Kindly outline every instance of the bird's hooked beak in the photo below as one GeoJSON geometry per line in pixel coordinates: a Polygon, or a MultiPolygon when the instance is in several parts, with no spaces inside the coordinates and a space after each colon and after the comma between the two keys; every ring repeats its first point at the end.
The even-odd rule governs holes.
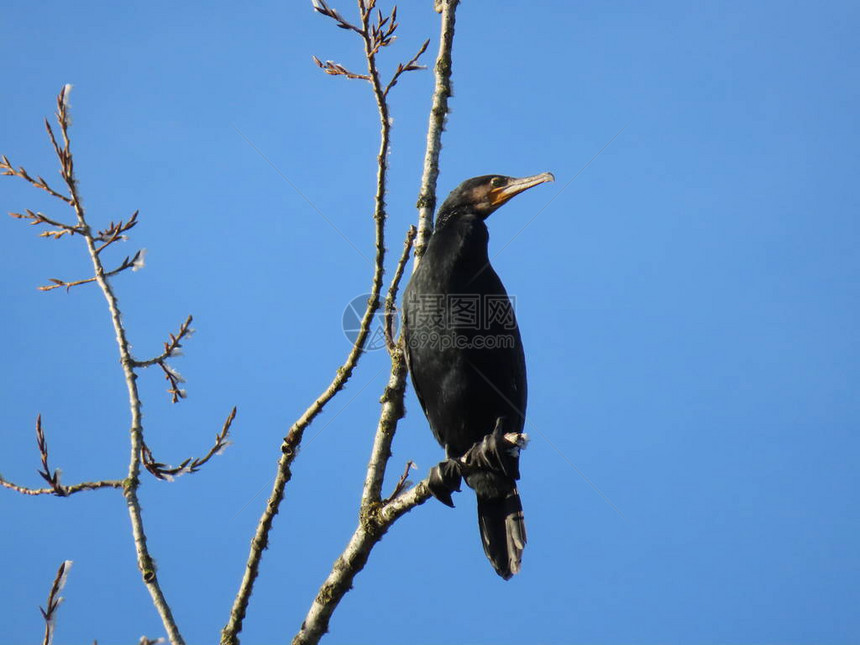
{"type": "Polygon", "coordinates": [[[489,199],[492,205],[496,207],[501,206],[515,196],[535,186],[547,182],[555,181],[552,173],[546,172],[537,175],[521,178],[511,178],[506,185],[491,188],[489,192],[489,199]]]}

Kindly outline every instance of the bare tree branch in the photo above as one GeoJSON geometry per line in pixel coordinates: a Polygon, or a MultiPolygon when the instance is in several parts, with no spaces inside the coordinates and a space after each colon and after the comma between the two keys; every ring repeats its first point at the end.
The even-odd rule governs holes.
{"type": "MultiPolygon", "coordinates": [[[[50,228],[41,235],[57,239],[66,235],[82,235],[95,271],[93,277],[70,282],[54,278],[44,291],[97,282],[108,305],[129,397],[130,415],[130,457],[127,479],[86,482],[67,487],[60,483],[60,471],[49,469],[47,443],[38,418],[37,437],[41,459],[40,475],[50,488],[34,489],[15,485],[0,478],[0,485],[27,495],[51,494],[65,496],[82,491],[108,487],[122,489],[129,510],[138,566],[172,644],[185,645],[158,581],[155,564],[148,548],[138,493],[141,466],[163,480],[196,471],[225,448],[236,409],[231,412],[206,455],[171,467],[157,461],[145,441],[136,369],[158,364],[169,383],[174,402],[183,397],[182,378],[166,361],[178,354],[183,339],[190,335],[191,316],[165,344],[163,353],[149,360],[134,360],[122,321],[117,298],[108,279],[124,270],[142,267],[143,249],[112,270],[105,270],[100,253],[125,237],[125,233],[137,224],[138,212],[93,234],[78,192],[69,133],[68,94],[72,86],[65,86],[57,98],[57,133],[46,119],[45,124],[68,194],[53,190],[42,177],[34,178],[23,168],[14,168],[5,156],[0,159],[0,175],[16,176],[73,207],[77,224],[70,225],[29,210],[11,215],[50,228]]],[[[328,629],[329,619],[389,526],[405,513],[430,498],[428,479],[409,489],[410,461],[390,495],[383,499],[382,490],[393,439],[399,420],[403,417],[407,370],[403,344],[394,341],[393,319],[398,288],[413,246],[417,263],[432,231],[439,153],[450,91],[451,53],[457,0],[438,0],[442,8],[442,28],[423,177],[419,197],[419,228],[411,227],[385,300],[385,329],[392,370],[381,400],[382,405],[361,499],[358,527],[317,595],[294,642],[315,644],[328,629]]],[[[375,56],[397,38],[397,6],[386,16],[376,9],[376,0],[358,0],[360,24],[352,24],[323,0],[312,0],[316,11],[333,20],[339,28],[357,33],[363,40],[367,73],[355,73],[336,62],[313,59],[326,73],[369,82],[377,103],[381,129],[373,213],[376,249],[370,296],[354,346],[328,386],[290,428],[282,443],[275,481],[252,542],[245,573],[220,641],[236,645],[274,518],[277,513],[306,429],[349,379],[363,353],[374,316],[380,306],[385,260],[385,199],[391,126],[387,95],[404,73],[424,68],[417,63],[430,41],[425,42],[408,62],[400,63],[387,84],[381,81],[375,56]]],[[[63,563],[43,612],[46,622],[45,644],[50,642],[53,620],[68,563],[63,563]]]]}
{"type": "MultiPolygon", "coordinates": [[[[342,598],[352,587],[354,578],[365,566],[373,549],[395,521],[414,508],[431,498],[430,479],[426,478],[409,490],[405,490],[405,481],[412,463],[408,463],[392,494],[385,500],[374,498],[381,483],[378,475],[383,472],[390,453],[390,446],[398,420],[403,416],[402,399],[405,389],[407,373],[402,348],[398,347],[392,358],[392,374],[385,394],[361,507],[359,524],[343,552],[335,562],[329,575],[321,587],[298,633],[293,641],[293,645],[315,645],[328,630],[330,619],[342,598]]],[[[464,468],[472,467],[487,457],[485,439],[474,445],[455,465],[464,468]]],[[[513,446],[520,446],[524,436],[518,434],[504,435],[503,440],[513,446]]]]}
{"type": "Polygon", "coordinates": [[[433,218],[436,205],[436,188],[439,172],[439,160],[441,149],[441,139],[448,111],[448,100],[452,95],[451,77],[452,71],[452,52],[455,24],[455,15],[459,0],[437,0],[437,7],[441,5],[441,28],[439,49],[434,69],[435,75],[435,86],[429,120],[424,168],[417,204],[419,211],[418,233],[415,245],[415,266],[420,261],[433,230],[433,218]]]}
{"type": "Polygon", "coordinates": [[[328,630],[330,619],[342,598],[352,587],[353,579],[364,567],[374,546],[381,538],[398,515],[391,515],[391,522],[382,521],[380,513],[383,507],[379,497],[386,464],[390,454],[390,447],[398,421],[404,415],[403,395],[405,391],[407,372],[404,355],[401,348],[397,347],[392,354],[392,372],[383,397],[382,409],[375,437],[361,502],[358,525],[342,554],[338,557],[313,602],[298,633],[293,640],[293,645],[315,645],[328,630]]]}
{"type": "MultiPolygon", "coordinates": [[[[293,641],[293,645],[315,645],[328,630],[330,618],[342,598],[352,587],[355,576],[364,568],[374,547],[398,518],[429,499],[431,495],[430,478],[424,480],[410,490],[403,492],[411,461],[391,494],[384,502],[377,497],[386,463],[390,455],[390,446],[398,420],[403,416],[402,399],[406,382],[406,368],[401,346],[392,356],[392,374],[383,399],[383,404],[361,506],[359,525],[320,589],[298,633],[293,641]]],[[[459,460],[448,462],[456,469],[458,481],[461,470],[465,473],[477,467],[486,467],[488,459],[496,461],[493,466],[501,469],[504,458],[497,446],[519,447],[523,445],[526,436],[516,433],[494,436],[497,444],[486,437],[472,446],[459,460]]]]}
{"type": "Polygon", "coordinates": [[[140,503],[137,493],[140,482],[139,478],[143,443],[143,428],[140,397],[129,342],[122,321],[117,298],[110,284],[90,228],[86,220],[85,210],[78,195],[73,156],[70,149],[68,107],[68,85],[60,93],[57,100],[57,117],[64,143],[62,150],[58,145],[50,125],[46,122],[48,131],[62,168],[61,173],[71,196],[78,223],[84,230],[84,237],[95,273],[95,278],[108,304],[129,397],[131,417],[130,435],[131,445],[127,482],[123,489],[129,511],[139,567],[145,584],[171,641],[175,645],[185,645],[157,578],[155,563],[148,549],[140,503]]]}
{"type": "MultiPolygon", "coordinates": [[[[380,39],[391,39],[391,34],[371,31],[370,19],[375,2],[371,0],[359,0],[361,27],[350,24],[322,0],[316,0],[314,6],[317,11],[335,20],[341,28],[352,30],[361,36],[364,43],[368,71],[367,75],[377,102],[381,126],[380,145],[377,161],[378,167],[373,217],[375,224],[375,254],[371,293],[353,348],[331,383],[292,426],[283,441],[273,488],[257,526],[242,581],[231,610],[230,617],[221,634],[221,645],[236,645],[264,551],[268,545],[268,535],[284,495],[286,485],[292,477],[291,468],[306,429],[323,408],[343,387],[350,377],[362,354],[369,335],[371,321],[380,305],[385,256],[385,197],[391,124],[383,88],[376,65],[375,56],[380,46],[380,39]]],[[[377,27],[384,20],[380,15],[377,27]]]]}
{"type": "MultiPolygon", "coordinates": [[[[406,259],[402,258],[386,300],[386,330],[392,367],[389,381],[381,398],[382,408],[369,463],[359,511],[359,524],[342,554],[335,562],[329,575],[322,585],[298,633],[293,640],[293,645],[314,645],[328,630],[330,619],[342,598],[352,587],[354,578],[364,567],[372,550],[394,521],[416,506],[425,502],[431,496],[427,479],[408,491],[403,492],[408,469],[401,477],[391,496],[383,501],[380,497],[386,468],[391,452],[391,446],[399,419],[403,417],[407,370],[403,345],[393,342],[392,319],[394,302],[406,259]]],[[[428,145],[419,206],[420,212],[417,240],[425,245],[432,230],[432,216],[435,203],[435,184],[438,173],[438,162],[441,137],[450,89],[451,51],[456,0],[446,0],[443,8],[442,37],[436,69],[436,88],[428,135],[428,145]]],[[[392,87],[401,72],[400,67],[388,87],[392,87]]],[[[407,240],[406,258],[413,233],[413,227],[407,240]]],[[[407,66],[412,65],[425,48],[426,44],[407,66]]],[[[381,104],[384,105],[387,89],[382,92],[381,104]]],[[[421,256],[416,245],[416,256],[421,256]]]]}
{"type": "MultiPolygon", "coordinates": [[[[56,117],[62,140],[60,144],[49,122],[45,121],[46,130],[61,166],[60,174],[68,190],[68,197],[48,188],[43,179],[35,181],[22,169],[12,170],[7,158],[2,157],[2,174],[18,176],[67,203],[74,209],[77,223],[72,229],[84,238],[94,271],[93,278],[70,283],[56,279],[51,280],[55,285],[42,288],[47,290],[63,286],[68,289],[76,285],[94,282],[98,284],[108,304],[128,393],[131,417],[130,432],[130,459],[127,478],[118,486],[116,482],[91,482],[68,488],[60,485],[56,470],[50,473],[47,463],[47,445],[38,422],[37,432],[43,468],[42,475],[51,485],[51,490],[56,494],[106,487],[121,487],[129,510],[139,570],[173,645],[184,645],[184,641],[179,631],[158,581],[154,561],[147,546],[140,504],[137,494],[142,452],[144,446],[140,396],[136,385],[135,363],[122,321],[117,298],[108,280],[110,276],[130,268],[135,269],[142,266],[143,252],[139,251],[131,258],[127,257],[117,269],[106,271],[99,254],[102,250],[136,222],[136,213],[127,223],[113,224],[106,230],[94,235],[86,219],[86,213],[78,193],[69,133],[68,97],[71,86],[66,85],[58,95],[56,117]]],[[[41,494],[41,490],[4,485],[25,494],[41,494]]],[[[42,217],[43,222],[55,226],[59,224],[42,217]]],[[[65,230],[69,228],[64,225],[58,225],[65,230]]]]}

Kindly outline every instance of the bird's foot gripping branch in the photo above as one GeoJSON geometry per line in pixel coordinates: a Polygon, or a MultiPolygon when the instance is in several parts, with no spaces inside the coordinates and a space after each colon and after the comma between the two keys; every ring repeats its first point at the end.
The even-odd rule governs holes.
{"type": "Polygon", "coordinates": [[[462,457],[455,459],[448,459],[431,468],[428,480],[428,488],[433,496],[447,506],[454,507],[452,492],[460,492],[462,479],[474,473],[490,471],[514,480],[519,480],[519,451],[526,447],[528,440],[528,434],[505,431],[506,417],[500,417],[497,421],[494,431],[472,446],[462,457]]]}

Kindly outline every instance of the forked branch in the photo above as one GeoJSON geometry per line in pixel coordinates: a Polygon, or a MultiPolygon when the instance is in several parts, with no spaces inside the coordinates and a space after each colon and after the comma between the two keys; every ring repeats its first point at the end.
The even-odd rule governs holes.
{"type": "Polygon", "coordinates": [[[375,57],[379,49],[393,42],[396,25],[396,11],[385,18],[379,11],[373,21],[375,0],[359,0],[360,25],[349,22],[323,0],[315,0],[314,9],[335,21],[338,27],[355,32],[361,37],[364,45],[367,74],[356,74],[335,63],[328,65],[314,59],[327,73],[365,80],[371,84],[380,117],[380,145],[377,157],[377,174],[373,213],[375,233],[375,255],[370,297],[359,327],[359,333],[349,354],[330,384],[290,428],[282,443],[274,484],[256,529],[242,581],[231,609],[230,617],[221,634],[221,644],[237,645],[255,581],[258,575],[263,552],[267,548],[270,530],[283,498],[286,485],[292,477],[291,466],[298,452],[306,429],[332,398],[340,391],[351,376],[363,352],[370,333],[370,325],[380,305],[385,259],[385,200],[391,127],[384,87],[380,79],[375,57]]]}
{"type": "MultiPolygon", "coordinates": [[[[381,494],[387,465],[391,455],[391,447],[398,422],[405,415],[404,400],[407,377],[407,369],[403,343],[393,341],[393,312],[398,288],[415,232],[413,227],[408,236],[403,257],[399,263],[386,300],[386,333],[391,361],[391,373],[381,399],[382,407],[369,462],[360,506],[358,526],[321,587],[292,645],[312,645],[317,643],[328,630],[330,619],[342,598],[352,587],[355,576],[364,568],[374,547],[397,519],[413,508],[425,502],[431,495],[427,478],[411,489],[406,490],[409,465],[390,496],[383,501],[381,494]]],[[[435,203],[435,186],[442,129],[450,89],[440,93],[439,87],[450,88],[450,57],[456,1],[446,0],[443,10],[442,42],[439,57],[448,63],[436,66],[436,81],[437,91],[434,95],[434,107],[430,120],[430,129],[421,194],[435,203]],[[437,99],[444,101],[444,109],[437,110],[437,99]]],[[[420,212],[417,240],[421,240],[421,225],[425,225],[425,240],[432,230],[432,206],[427,230],[424,211],[420,212]]],[[[386,90],[377,94],[380,105],[385,105],[386,90]]]]}
{"type": "MultiPolygon", "coordinates": [[[[30,211],[23,218],[35,223],[53,226],[56,232],[52,237],[61,237],[63,233],[78,234],[84,239],[92,264],[94,274],[92,278],[70,282],[53,278],[53,284],[42,289],[47,290],[63,287],[69,289],[74,286],[94,282],[98,284],[106,300],[114,330],[130,402],[130,459],[127,477],[121,482],[114,481],[92,482],[70,487],[61,486],[58,471],[51,471],[48,465],[47,446],[39,419],[37,423],[37,438],[42,459],[41,475],[49,484],[52,493],[59,495],[105,487],[121,488],[125,497],[130,516],[139,570],[169,637],[173,645],[183,645],[184,641],[178,629],[157,578],[153,559],[148,549],[140,504],[137,494],[142,451],[144,446],[140,396],[137,388],[135,367],[125,329],[122,322],[117,298],[108,278],[128,269],[137,269],[143,265],[143,251],[126,258],[114,271],[105,270],[100,253],[136,224],[136,213],[126,223],[113,224],[94,235],[86,219],[86,213],[79,196],[69,133],[69,92],[72,86],[66,85],[58,95],[56,117],[60,135],[59,140],[49,121],[45,121],[46,130],[60,165],[60,174],[68,191],[67,196],[49,187],[42,177],[35,179],[22,168],[15,169],[4,155],[0,164],[2,174],[16,176],[60,199],[74,210],[76,225],[67,225],[30,211]]],[[[42,489],[28,489],[4,483],[5,487],[30,495],[42,494],[42,489]]],[[[53,611],[49,601],[48,614],[53,611]]],[[[51,632],[46,632],[47,640],[51,632]]]]}
{"type": "Polygon", "coordinates": [[[42,428],[42,414],[36,417],[36,444],[39,449],[39,457],[41,461],[42,468],[38,470],[39,476],[47,482],[49,488],[31,488],[15,484],[0,477],[0,486],[25,495],[55,495],[59,497],[65,497],[88,490],[96,490],[100,488],[122,488],[124,481],[115,479],[104,479],[99,481],[87,482],[66,486],[60,483],[60,468],[52,469],[48,465],[48,441],[45,437],[45,432],[42,428]]]}
{"type": "Polygon", "coordinates": [[[120,480],[104,480],[81,483],[69,486],[60,483],[60,469],[51,470],[48,464],[48,444],[42,427],[41,414],[37,416],[36,429],[37,446],[40,454],[41,469],[37,471],[41,478],[48,483],[49,488],[36,489],[17,485],[0,477],[0,486],[13,490],[22,494],[34,496],[39,495],[52,495],[64,497],[83,491],[104,488],[122,488],[124,482],[120,480]]]}

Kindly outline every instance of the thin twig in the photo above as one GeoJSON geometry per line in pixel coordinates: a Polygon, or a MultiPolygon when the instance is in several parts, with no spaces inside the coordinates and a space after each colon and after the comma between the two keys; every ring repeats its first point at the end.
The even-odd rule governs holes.
{"type": "Polygon", "coordinates": [[[58,493],[54,488],[47,488],[37,489],[20,486],[0,478],[0,486],[13,490],[19,493],[32,496],[43,495],[56,495],[65,497],[76,493],[104,488],[122,489],[125,483],[123,480],[105,480],[90,482],[84,482],[70,486],[66,485],[62,486],[62,493],[58,493]]]}
{"type": "Polygon", "coordinates": [[[181,355],[180,351],[182,347],[181,341],[193,335],[194,331],[190,326],[193,318],[190,314],[182,324],[177,334],[169,334],[169,342],[164,342],[164,350],[160,355],[148,360],[133,360],[133,368],[143,368],[155,365],[159,365],[170,385],[168,392],[171,396],[172,403],[176,403],[181,399],[186,398],[187,392],[179,386],[186,381],[178,371],[167,363],[167,359],[181,355]]]}
{"type": "Polygon", "coordinates": [[[317,12],[334,20],[338,23],[337,26],[343,29],[351,30],[357,33],[363,37],[365,36],[364,32],[358,27],[348,22],[335,10],[330,7],[325,0],[312,0],[313,7],[317,12]]]}
{"type": "Polygon", "coordinates": [[[439,49],[434,68],[435,84],[427,134],[427,142],[422,179],[417,204],[419,215],[418,233],[415,245],[415,268],[423,254],[433,230],[433,218],[437,200],[436,189],[439,172],[439,160],[441,149],[441,139],[448,111],[448,100],[452,95],[451,77],[452,71],[452,52],[455,24],[455,15],[459,0],[437,0],[441,7],[441,28],[439,49]]]}
{"type": "Polygon", "coordinates": [[[195,473],[214,456],[223,452],[230,443],[228,439],[230,427],[236,415],[237,410],[235,406],[226,419],[221,431],[216,436],[213,445],[203,457],[192,459],[188,458],[175,467],[171,467],[156,461],[148,445],[144,441],[142,458],[144,467],[154,476],[158,479],[172,481],[175,477],[185,474],[195,473]]]}
{"type": "Polygon", "coordinates": [[[389,92],[397,83],[401,75],[406,72],[426,69],[425,66],[416,64],[418,60],[426,50],[430,42],[429,38],[422,45],[412,59],[405,64],[401,63],[399,64],[397,69],[389,82],[386,86],[384,91],[384,95],[387,96],[389,92]]]}
{"type": "Polygon", "coordinates": [[[190,326],[194,318],[190,314],[185,321],[181,324],[177,334],[169,334],[169,342],[164,342],[164,351],[159,356],[145,361],[135,360],[134,367],[147,367],[162,362],[171,357],[178,355],[178,352],[182,347],[181,341],[194,333],[194,329],[190,326]]]}
{"type": "Polygon", "coordinates": [[[30,220],[30,225],[46,224],[53,227],[58,230],[53,230],[45,231],[40,234],[41,237],[50,237],[57,239],[67,234],[72,235],[82,233],[80,227],[65,224],[54,220],[39,212],[34,212],[29,209],[25,209],[25,213],[10,212],[9,215],[15,218],[30,220]]]}
{"type": "MultiPolygon", "coordinates": [[[[380,149],[377,158],[377,187],[375,199],[376,207],[374,215],[377,228],[377,251],[384,251],[384,247],[379,246],[383,243],[384,238],[386,181],[388,166],[388,154],[390,143],[391,120],[385,94],[376,63],[376,54],[380,44],[368,35],[371,12],[373,3],[364,4],[363,0],[359,0],[359,5],[362,9],[362,23],[365,34],[365,51],[368,69],[380,119],[381,132],[380,139],[380,149]]],[[[392,14],[392,26],[395,22],[396,9],[392,14]]],[[[367,497],[367,483],[363,499],[367,497]]],[[[382,24],[381,12],[378,23],[382,24]]],[[[382,275],[380,270],[380,288],[382,275]]]]}
{"type": "Polygon", "coordinates": [[[387,293],[384,308],[384,330],[389,353],[392,352],[395,346],[394,335],[394,317],[396,309],[396,299],[399,286],[417,231],[416,226],[410,226],[407,233],[403,251],[396,267],[395,272],[387,293]]]}
{"type": "Polygon", "coordinates": [[[370,81],[369,75],[352,72],[340,64],[330,60],[322,61],[315,56],[312,57],[315,63],[329,75],[342,76],[349,79],[370,81]]]}
{"type": "Polygon", "coordinates": [[[394,499],[399,496],[402,492],[410,487],[411,483],[408,479],[409,472],[416,467],[415,463],[409,459],[392,493],[382,502],[383,506],[389,503],[394,499]]]}
{"type": "Polygon", "coordinates": [[[60,279],[52,278],[48,280],[54,284],[49,285],[39,286],[38,289],[45,292],[60,288],[66,288],[67,292],[74,287],[95,282],[95,278],[90,278],[69,282],[60,279]]]}
{"type": "Polygon", "coordinates": [[[60,496],[64,496],[65,492],[64,488],[60,483],[60,471],[56,468],[52,473],[48,464],[48,447],[42,426],[41,419],[41,414],[38,414],[36,424],[36,431],[37,443],[40,454],[42,469],[37,472],[49,485],[54,493],[60,496]]]}
{"type": "MultiPolygon", "coordinates": [[[[111,277],[129,269],[136,270],[143,265],[143,259],[145,251],[142,249],[136,252],[134,256],[127,256],[117,268],[104,273],[105,278],[111,277]]],[[[41,291],[50,291],[61,287],[66,288],[67,292],[73,287],[98,281],[98,277],[94,277],[71,282],[53,278],[48,280],[54,284],[37,287],[41,291]]],[[[89,230],[83,235],[89,240],[93,239],[90,235],[89,230]]],[[[94,247],[93,252],[98,256],[99,250],[94,247]]]]}
{"type": "Polygon", "coordinates": [[[179,372],[166,363],[167,362],[163,360],[157,362],[170,386],[167,391],[171,396],[171,400],[174,404],[187,397],[187,391],[179,386],[186,381],[179,372]]]}
{"type": "Polygon", "coordinates": [[[17,176],[29,182],[34,186],[47,192],[51,195],[69,204],[73,203],[70,198],[56,191],[50,187],[44,179],[40,176],[35,179],[31,177],[23,167],[14,168],[7,157],[4,155],[0,157],[0,175],[13,176],[17,176]]]}
{"type": "Polygon", "coordinates": [[[69,560],[62,563],[59,567],[48,596],[46,608],[40,608],[41,613],[45,622],[45,631],[43,641],[43,645],[51,645],[54,633],[54,628],[57,610],[63,599],[59,594],[62,590],[67,580],[68,574],[73,563],[69,560]]]}

